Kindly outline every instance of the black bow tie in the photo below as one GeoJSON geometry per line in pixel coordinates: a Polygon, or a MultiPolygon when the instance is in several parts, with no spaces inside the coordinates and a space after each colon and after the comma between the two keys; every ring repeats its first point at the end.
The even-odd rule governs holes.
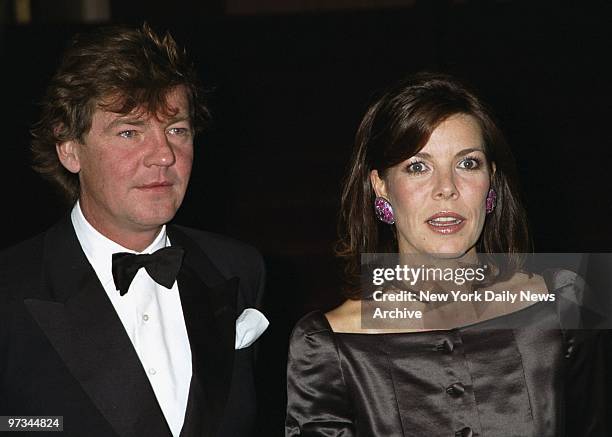
{"type": "Polygon", "coordinates": [[[140,268],[144,267],[152,279],[159,284],[167,288],[171,288],[175,281],[181,266],[184,253],[183,248],[172,246],[160,249],[151,254],[142,254],[140,255],[124,252],[112,254],[112,272],[115,285],[121,296],[126,294],[133,279],[140,268]]]}

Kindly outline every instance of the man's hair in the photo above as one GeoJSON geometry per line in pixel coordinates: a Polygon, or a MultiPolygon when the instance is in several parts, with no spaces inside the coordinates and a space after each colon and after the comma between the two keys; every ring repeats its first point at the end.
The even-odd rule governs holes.
{"type": "Polygon", "coordinates": [[[166,99],[169,90],[181,85],[185,87],[189,100],[191,121],[196,131],[201,130],[209,118],[209,112],[203,102],[195,70],[184,49],[179,48],[172,36],[168,32],[161,38],[145,23],[141,28],[103,27],[92,32],[75,36],[64,53],[60,64],[48,87],[41,105],[41,117],[31,130],[32,138],[33,168],[44,177],[55,182],[71,203],[79,199],[79,177],[65,169],[59,160],[56,150],[56,144],[75,140],[82,143],[91,126],[94,111],[99,107],[124,115],[136,109],[142,109],[150,114],[170,114],[166,99]]]}

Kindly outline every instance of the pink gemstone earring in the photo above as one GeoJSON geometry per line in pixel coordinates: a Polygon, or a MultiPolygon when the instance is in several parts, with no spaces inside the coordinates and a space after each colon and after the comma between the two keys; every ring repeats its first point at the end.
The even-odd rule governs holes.
{"type": "Polygon", "coordinates": [[[496,204],[497,196],[496,191],[492,188],[490,188],[487,195],[486,202],[486,213],[488,214],[492,213],[495,208],[496,204]]]}
{"type": "Polygon", "coordinates": [[[394,213],[391,205],[385,198],[381,197],[376,197],[374,204],[375,213],[378,219],[383,222],[391,225],[395,223],[394,213]]]}

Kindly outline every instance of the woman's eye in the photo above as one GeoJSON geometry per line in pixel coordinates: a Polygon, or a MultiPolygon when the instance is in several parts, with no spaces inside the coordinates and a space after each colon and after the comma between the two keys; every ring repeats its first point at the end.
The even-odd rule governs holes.
{"type": "Polygon", "coordinates": [[[184,136],[189,134],[190,130],[186,128],[174,127],[176,128],[171,128],[167,131],[172,135],[177,135],[184,136]]]}
{"type": "Polygon", "coordinates": [[[118,134],[120,136],[123,138],[130,139],[135,137],[137,133],[135,130],[125,130],[127,131],[123,131],[118,134]]]}
{"type": "Polygon", "coordinates": [[[422,162],[415,162],[410,164],[409,164],[407,168],[408,173],[421,173],[427,170],[427,169],[426,165],[422,162]]]}
{"type": "Polygon", "coordinates": [[[478,159],[474,158],[465,158],[467,159],[463,159],[459,164],[459,167],[468,170],[472,170],[476,169],[480,167],[480,162],[478,159]]]}

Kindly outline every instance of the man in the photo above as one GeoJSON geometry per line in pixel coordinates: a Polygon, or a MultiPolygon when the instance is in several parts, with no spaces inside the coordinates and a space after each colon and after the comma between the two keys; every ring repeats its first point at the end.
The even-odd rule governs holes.
{"type": "Polygon", "coordinates": [[[267,326],[267,320],[256,310],[263,290],[264,270],[261,258],[253,248],[220,236],[168,224],[183,200],[192,167],[194,134],[208,118],[207,108],[200,103],[195,71],[169,34],[160,39],[146,24],[141,29],[107,28],[74,38],[51,82],[42,109],[41,119],[32,130],[35,168],[62,188],[74,206],[71,213],[46,232],[0,254],[0,416],[63,416],[64,436],[144,437],[243,436],[252,434],[255,411],[253,342],[267,326]]]}

